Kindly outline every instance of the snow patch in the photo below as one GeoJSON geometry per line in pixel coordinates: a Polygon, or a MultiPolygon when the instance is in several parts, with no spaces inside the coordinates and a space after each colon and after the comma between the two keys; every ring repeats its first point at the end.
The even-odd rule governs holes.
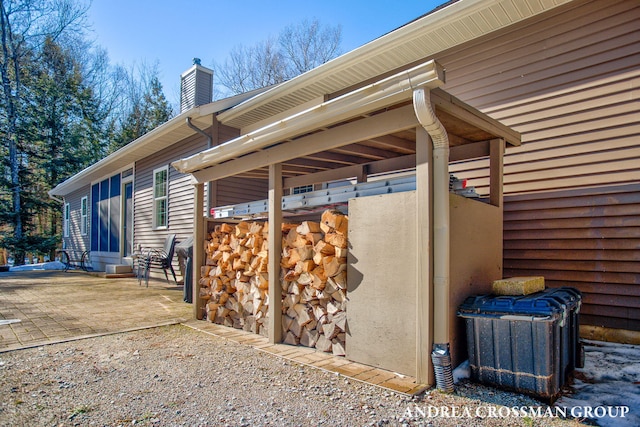
{"type": "Polygon", "coordinates": [[[577,407],[608,407],[624,406],[630,409],[624,418],[607,416],[593,420],[603,427],[632,427],[640,426],[640,346],[584,340],[585,356],[585,368],[576,369],[574,381],[569,391],[556,401],[555,406],[568,408],[577,407]]]}
{"type": "Polygon", "coordinates": [[[65,266],[62,262],[58,261],[52,261],[54,262],[49,262],[23,265],[19,266],[14,266],[10,268],[10,272],[23,271],[46,270],[64,270],[65,266]]]}

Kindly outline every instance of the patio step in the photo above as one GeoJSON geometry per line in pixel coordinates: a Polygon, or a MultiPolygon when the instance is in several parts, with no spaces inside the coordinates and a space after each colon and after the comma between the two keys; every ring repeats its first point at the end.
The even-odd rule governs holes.
{"type": "Polygon", "coordinates": [[[105,270],[105,278],[118,278],[133,277],[135,276],[132,269],[132,265],[121,264],[117,265],[106,265],[105,270]]]}

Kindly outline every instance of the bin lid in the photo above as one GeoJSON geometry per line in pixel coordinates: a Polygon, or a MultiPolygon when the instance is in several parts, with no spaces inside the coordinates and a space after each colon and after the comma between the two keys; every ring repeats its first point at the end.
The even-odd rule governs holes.
{"type": "Polygon", "coordinates": [[[557,299],[561,303],[567,306],[569,310],[577,312],[580,310],[581,304],[582,296],[581,292],[577,289],[570,287],[561,287],[559,288],[551,288],[546,290],[548,296],[557,299]]]}
{"type": "Polygon", "coordinates": [[[507,296],[483,295],[468,297],[459,308],[458,315],[463,317],[468,314],[497,315],[545,316],[555,316],[564,314],[567,307],[557,297],[553,297],[548,291],[543,291],[523,296],[507,296]]]}

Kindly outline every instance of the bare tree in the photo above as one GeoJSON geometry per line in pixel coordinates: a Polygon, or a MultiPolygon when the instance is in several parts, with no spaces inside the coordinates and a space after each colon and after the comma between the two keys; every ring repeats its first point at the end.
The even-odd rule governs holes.
{"type": "Polygon", "coordinates": [[[336,57],[340,54],[341,33],[341,26],[332,27],[326,26],[322,26],[319,20],[315,19],[311,21],[306,20],[299,24],[286,27],[280,35],[279,39],[280,45],[285,56],[287,58],[289,67],[288,74],[294,76],[310,70],[336,57]]]}
{"type": "Polygon", "coordinates": [[[280,34],[278,38],[269,38],[249,47],[240,45],[235,47],[223,64],[214,64],[215,76],[222,90],[216,96],[237,94],[283,82],[312,69],[340,55],[341,27],[322,26],[318,19],[310,21],[306,20],[299,24],[286,27],[280,34]]]}
{"type": "Polygon", "coordinates": [[[285,59],[279,50],[276,41],[270,38],[250,47],[240,45],[233,48],[224,64],[216,67],[216,74],[220,84],[233,94],[241,93],[282,82],[287,79],[285,59]]]}
{"type": "Polygon", "coordinates": [[[1,121],[2,146],[9,153],[10,187],[12,206],[12,221],[13,231],[12,240],[17,248],[15,261],[19,264],[24,262],[24,251],[20,249],[19,244],[23,239],[23,227],[21,189],[19,175],[23,160],[20,137],[18,133],[19,110],[23,102],[23,85],[21,80],[23,71],[29,61],[37,61],[36,53],[47,39],[55,41],[76,31],[81,31],[88,6],[73,0],[0,0],[0,73],[2,91],[0,101],[5,111],[1,121]]]}

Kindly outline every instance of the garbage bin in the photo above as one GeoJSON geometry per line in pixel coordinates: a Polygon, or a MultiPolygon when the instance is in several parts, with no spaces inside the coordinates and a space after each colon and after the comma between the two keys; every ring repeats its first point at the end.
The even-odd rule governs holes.
{"type": "Polygon", "coordinates": [[[189,237],[176,245],[175,249],[180,265],[181,272],[184,279],[183,292],[183,300],[188,303],[192,303],[192,295],[193,291],[192,278],[193,274],[192,269],[193,245],[193,237],[189,237]]]}
{"type": "Polygon", "coordinates": [[[484,295],[467,298],[459,308],[458,316],[465,319],[469,360],[472,380],[531,395],[546,402],[552,402],[557,397],[579,358],[578,328],[579,324],[578,317],[581,299],[580,292],[572,288],[556,288],[524,296],[504,296],[484,295]]]}

